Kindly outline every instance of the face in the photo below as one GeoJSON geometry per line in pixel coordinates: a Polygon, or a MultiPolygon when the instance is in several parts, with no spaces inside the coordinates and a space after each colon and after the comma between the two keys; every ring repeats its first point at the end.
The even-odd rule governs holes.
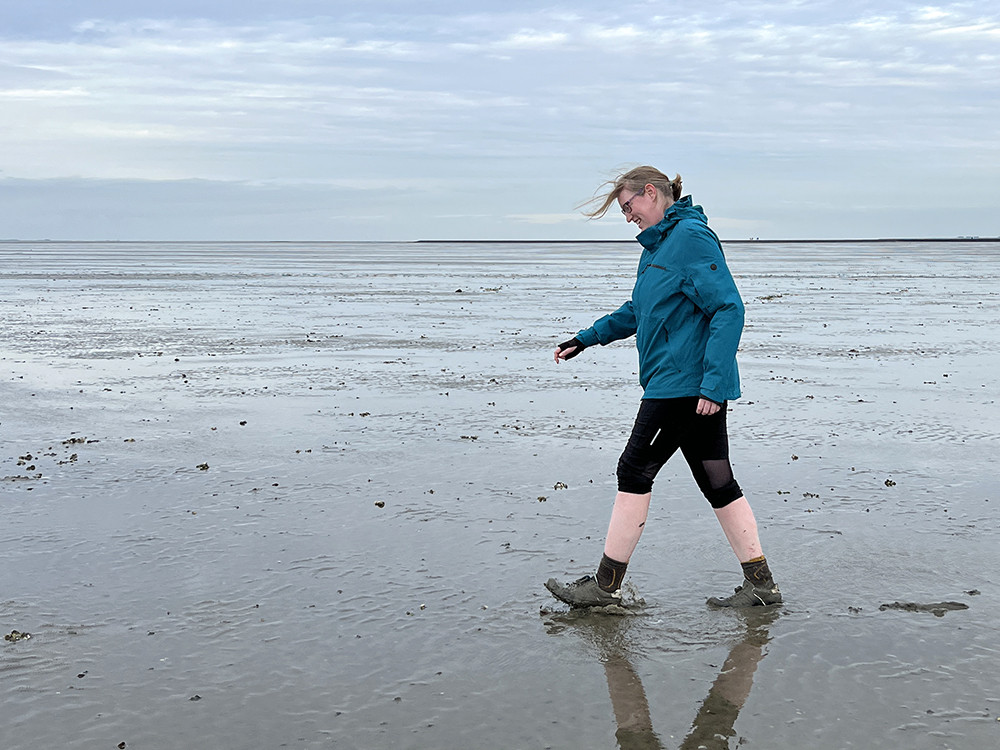
{"type": "Polygon", "coordinates": [[[663,218],[665,211],[673,201],[663,197],[652,185],[647,184],[641,191],[623,191],[618,197],[618,202],[627,221],[635,223],[641,230],[660,222],[663,218]]]}

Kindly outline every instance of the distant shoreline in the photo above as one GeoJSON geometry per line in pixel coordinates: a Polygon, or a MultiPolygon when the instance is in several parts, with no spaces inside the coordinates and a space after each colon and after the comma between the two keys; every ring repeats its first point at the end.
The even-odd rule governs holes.
{"type": "MultiPolygon", "coordinates": [[[[103,240],[83,239],[46,239],[0,239],[0,244],[29,243],[122,244],[158,244],[162,245],[195,244],[286,244],[309,245],[344,244],[573,244],[607,244],[612,243],[633,244],[635,239],[429,239],[407,240],[206,240],[202,239],[172,240],[107,239],[103,240]]],[[[721,239],[724,244],[852,244],[875,243],[1000,243],[1000,237],[971,237],[924,238],[885,238],[837,239],[721,239]]]]}
{"type": "MultiPolygon", "coordinates": [[[[759,243],[776,244],[835,244],[884,243],[960,243],[983,242],[996,243],[1000,242],[1000,237],[957,237],[955,238],[879,238],[857,239],[720,239],[724,244],[755,244],[759,243]]],[[[611,239],[607,240],[489,240],[473,240],[416,240],[417,243],[453,244],[461,243],[476,244],[548,244],[553,243],[580,244],[632,243],[636,240],[611,239]]]]}

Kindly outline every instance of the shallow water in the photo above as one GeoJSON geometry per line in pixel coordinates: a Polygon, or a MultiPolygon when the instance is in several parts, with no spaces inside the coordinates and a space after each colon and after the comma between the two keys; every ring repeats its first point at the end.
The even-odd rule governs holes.
{"type": "Polygon", "coordinates": [[[1000,448],[1000,245],[991,243],[755,244],[726,246],[748,312],[740,359],[745,394],[729,414],[734,466],[758,516],[765,548],[787,601],[775,614],[709,611],[703,600],[739,583],[739,568],[681,461],[667,465],[657,481],[649,522],[629,572],[647,606],[627,617],[565,612],[541,587],[544,579],[592,571],[600,554],[614,487],[614,468],[638,402],[634,350],[624,341],[555,366],[553,346],[628,297],[636,254],[630,244],[291,244],[0,243],[3,348],[0,352],[0,628],[32,633],[29,640],[0,643],[0,748],[188,747],[485,748],[979,748],[1000,746],[1000,649],[997,645],[996,459],[1000,448]],[[967,603],[967,611],[879,610],[882,603],[967,603]]]}

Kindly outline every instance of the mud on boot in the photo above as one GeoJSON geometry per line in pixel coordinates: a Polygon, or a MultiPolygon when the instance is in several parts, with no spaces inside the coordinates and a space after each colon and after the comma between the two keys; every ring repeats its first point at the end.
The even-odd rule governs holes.
{"type": "Polygon", "coordinates": [[[757,585],[748,580],[744,580],[743,584],[735,590],[733,595],[723,598],[712,597],[707,600],[707,604],[714,607],[752,607],[778,604],[782,603],[782,596],[778,587],[773,581],[757,585]]]}
{"type": "Polygon", "coordinates": [[[602,607],[610,605],[622,606],[621,589],[611,592],[601,589],[594,576],[586,575],[571,583],[563,583],[551,577],[544,585],[555,598],[573,607],[602,607]]]}

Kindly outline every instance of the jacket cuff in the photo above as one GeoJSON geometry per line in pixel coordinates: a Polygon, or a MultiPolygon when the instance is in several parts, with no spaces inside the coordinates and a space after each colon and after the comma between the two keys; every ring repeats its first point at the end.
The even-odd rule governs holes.
{"type": "Polygon", "coordinates": [[[600,343],[598,335],[593,328],[590,328],[579,331],[576,335],[576,337],[584,346],[589,347],[600,343]]]}

